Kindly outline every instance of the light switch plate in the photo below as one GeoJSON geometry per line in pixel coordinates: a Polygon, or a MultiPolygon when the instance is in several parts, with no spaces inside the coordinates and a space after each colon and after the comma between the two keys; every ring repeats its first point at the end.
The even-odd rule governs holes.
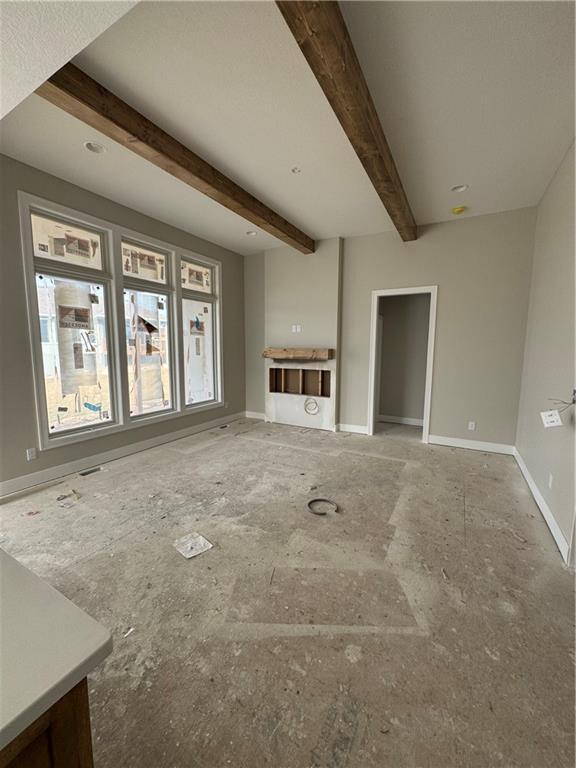
{"type": "Polygon", "coordinates": [[[558,409],[553,409],[555,410],[544,411],[540,413],[544,427],[547,428],[561,426],[563,425],[558,409]]]}

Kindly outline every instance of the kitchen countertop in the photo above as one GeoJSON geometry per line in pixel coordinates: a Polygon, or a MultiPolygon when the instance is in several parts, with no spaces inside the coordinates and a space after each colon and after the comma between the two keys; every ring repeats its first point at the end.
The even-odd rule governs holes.
{"type": "Polygon", "coordinates": [[[108,656],[113,648],[110,632],[47,583],[0,549],[0,750],[85,677],[108,656]]]}

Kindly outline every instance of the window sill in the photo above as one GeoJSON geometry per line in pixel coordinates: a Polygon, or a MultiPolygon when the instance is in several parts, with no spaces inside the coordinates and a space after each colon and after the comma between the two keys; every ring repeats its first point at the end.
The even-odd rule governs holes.
{"type": "Polygon", "coordinates": [[[162,412],[134,417],[125,424],[112,423],[107,425],[90,428],[74,433],[69,433],[58,437],[54,436],[43,440],[40,448],[42,452],[74,444],[82,443],[88,440],[104,437],[159,423],[177,420],[195,413],[225,408],[224,402],[220,400],[206,403],[185,406],[182,410],[162,412]]]}

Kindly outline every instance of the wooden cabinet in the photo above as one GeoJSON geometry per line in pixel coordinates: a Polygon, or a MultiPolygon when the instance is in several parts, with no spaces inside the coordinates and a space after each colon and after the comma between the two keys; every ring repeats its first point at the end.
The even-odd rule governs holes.
{"type": "Polygon", "coordinates": [[[0,751],[0,768],[93,768],[92,745],[90,723],[87,682],[86,677],[0,751]]]}

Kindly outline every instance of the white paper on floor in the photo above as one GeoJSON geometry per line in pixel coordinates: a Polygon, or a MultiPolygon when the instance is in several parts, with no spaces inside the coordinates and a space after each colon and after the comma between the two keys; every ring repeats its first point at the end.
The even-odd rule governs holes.
{"type": "Polygon", "coordinates": [[[214,546],[204,537],[197,533],[191,533],[175,541],[174,544],[175,548],[186,558],[192,558],[212,548],[214,546]]]}

